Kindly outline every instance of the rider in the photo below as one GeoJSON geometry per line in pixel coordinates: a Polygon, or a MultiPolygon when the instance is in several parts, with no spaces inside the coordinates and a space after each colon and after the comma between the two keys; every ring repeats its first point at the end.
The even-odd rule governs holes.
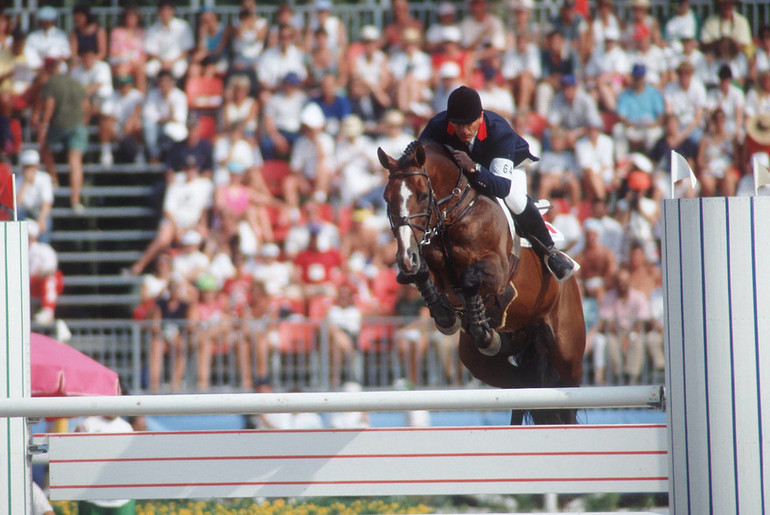
{"type": "Polygon", "coordinates": [[[530,152],[528,143],[514,131],[504,118],[492,111],[483,111],[480,96],[475,90],[466,86],[460,86],[449,95],[446,110],[439,113],[431,119],[419,137],[423,141],[431,141],[452,147],[454,160],[465,173],[472,186],[482,193],[491,196],[502,198],[512,213],[517,229],[530,241],[537,254],[545,261],[547,267],[558,281],[563,282],[574,274],[580,266],[555,247],[551,236],[537,207],[527,194],[527,180],[525,170],[516,167],[538,160],[530,152]]]}

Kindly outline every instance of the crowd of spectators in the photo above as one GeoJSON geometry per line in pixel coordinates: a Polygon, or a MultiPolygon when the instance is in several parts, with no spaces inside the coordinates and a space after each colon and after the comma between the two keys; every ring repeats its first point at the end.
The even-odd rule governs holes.
{"type": "MultiPolygon", "coordinates": [[[[160,387],[163,352],[186,353],[179,328],[168,320],[179,319],[201,327],[194,340],[199,353],[198,387],[207,388],[209,354],[229,350],[256,367],[244,367],[240,387],[250,388],[267,374],[266,349],[281,347],[281,338],[263,328],[293,314],[331,322],[333,385],[341,384],[340,361],[361,347],[359,336],[365,317],[418,316],[411,291],[395,283],[394,243],[381,199],[386,177],[376,158],[377,146],[396,158],[459,84],[477,87],[484,107],[505,116],[542,159],[527,168],[532,191],[555,206],[546,216],[565,238],[558,244],[580,262],[593,382],[637,382],[647,353],[656,372],[662,370],[660,332],[659,199],[670,196],[670,149],[683,154],[699,179],[697,189],[680,182],[676,196],[753,194],[751,158],[768,161],[770,146],[770,26],[761,27],[755,37],[733,0],[718,0],[705,21],[696,16],[688,0],[671,2],[664,20],[651,15],[649,0],[628,0],[629,16],[620,17],[612,0],[598,0],[592,12],[584,1],[564,0],[548,23],[534,23],[534,0],[443,2],[437,6],[437,20],[427,27],[410,12],[409,0],[393,0],[392,17],[385,26],[367,25],[350,35],[329,0],[316,0],[306,14],[296,13],[288,3],[280,6],[272,23],[261,16],[254,0],[243,0],[236,20],[228,25],[217,11],[203,7],[192,24],[176,15],[173,2],[161,1],[151,24],[135,7],[125,7],[117,27],[101,27],[84,4],[74,8],[75,29],[68,35],[57,27],[57,10],[45,6],[36,13],[38,27],[28,34],[13,29],[10,17],[0,15],[0,106],[5,119],[27,112],[53,185],[57,184],[51,148],[63,144],[68,150],[72,209],[81,211],[82,160],[88,138],[85,125],[98,125],[99,160],[106,168],[118,161],[160,163],[167,169],[165,199],[157,236],[126,274],[143,275],[142,302],[134,316],[158,320],[150,361],[151,387],[160,387]]],[[[430,326],[417,321],[393,337],[414,382],[421,381],[413,369],[433,339],[430,326]]],[[[49,225],[45,206],[36,214],[41,236],[49,225]]],[[[184,369],[172,371],[173,386],[178,386],[184,369]]],[[[440,339],[444,357],[455,343],[440,339]]],[[[457,375],[448,358],[446,375],[457,375]]]]}

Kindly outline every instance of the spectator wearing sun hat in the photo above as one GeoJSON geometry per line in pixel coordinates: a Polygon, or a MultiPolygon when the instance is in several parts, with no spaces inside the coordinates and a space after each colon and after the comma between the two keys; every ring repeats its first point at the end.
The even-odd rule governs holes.
{"type": "Polygon", "coordinates": [[[376,145],[381,148],[388,154],[396,158],[402,155],[407,145],[416,138],[407,131],[405,117],[402,112],[394,109],[390,109],[384,114],[381,121],[381,135],[376,141],[376,145]]]}
{"type": "Polygon", "coordinates": [[[62,59],[69,59],[71,55],[68,35],[56,26],[58,15],[57,10],[50,6],[43,6],[37,11],[36,16],[38,22],[39,28],[29,33],[26,39],[25,48],[25,52],[33,53],[36,57],[35,61],[42,64],[45,58],[50,55],[52,50],[56,51],[62,59]]]}
{"type": "Polygon", "coordinates": [[[667,84],[663,91],[666,108],[666,112],[675,114],[679,120],[682,136],[690,139],[697,144],[700,140],[704,128],[705,112],[707,105],[707,95],[705,87],[694,75],[695,68],[689,61],[683,60],[676,69],[677,80],[667,84]]]}

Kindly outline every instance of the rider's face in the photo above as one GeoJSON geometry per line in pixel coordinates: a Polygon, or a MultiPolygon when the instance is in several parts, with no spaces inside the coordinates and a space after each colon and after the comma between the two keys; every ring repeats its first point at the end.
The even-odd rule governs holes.
{"type": "Polygon", "coordinates": [[[470,143],[477,133],[480,125],[483,119],[483,112],[476,121],[466,124],[459,124],[450,122],[457,137],[463,142],[467,144],[470,143]]]}

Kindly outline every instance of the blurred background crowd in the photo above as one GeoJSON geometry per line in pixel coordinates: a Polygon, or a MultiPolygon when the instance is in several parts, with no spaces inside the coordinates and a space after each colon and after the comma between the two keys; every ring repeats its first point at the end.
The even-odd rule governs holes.
{"type": "Polygon", "coordinates": [[[558,245],[581,263],[580,277],[588,332],[586,383],[625,384],[663,379],[661,274],[659,259],[660,200],[670,196],[753,195],[752,159],[767,163],[770,150],[770,25],[751,26],[736,0],[697,2],[698,13],[689,0],[666,2],[653,14],[649,0],[544,1],[532,0],[443,2],[432,5],[427,18],[417,18],[407,0],[394,0],[384,22],[351,27],[340,16],[348,5],[316,0],[300,9],[287,2],[266,14],[254,0],[243,0],[235,13],[210,6],[183,18],[169,0],[150,10],[126,5],[114,26],[101,25],[86,3],[70,9],[72,27],[60,27],[64,9],[41,6],[29,31],[22,31],[11,14],[0,15],[0,149],[19,169],[17,195],[22,216],[35,221],[31,251],[33,292],[42,302],[34,321],[52,324],[63,281],[51,241],[54,191],[67,196],[72,214],[88,217],[88,202],[82,196],[84,160],[108,172],[116,166],[162,167],[165,179],[158,187],[157,233],[123,273],[142,289],[132,317],[144,326],[142,389],[210,389],[213,361],[229,358],[233,373],[214,382],[248,390],[266,384],[286,387],[283,354],[303,355],[308,369],[323,370],[322,386],[334,389],[350,379],[378,387],[404,376],[413,384],[463,384],[469,380],[456,361],[456,337],[437,335],[416,289],[396,284],[395,249],[382,197],[387,176],[375,157],[378,146],[397,158],[431,116],[444,109],[449,92],[463,83],[479,90],[484,108],[505,116],[541,160],[527,167],[531,195],[554,205],[545,217],[565,236],[558,245]],[[669,175],[671,149],[683,155],[699,180],[696,189],[682,181],[672,193],[669,175]],[[365,355],[389,354],[395,363],[380,380],[365,355]],[[67,180],[60,184],[56,169],[67,163],[67,180]]]}

